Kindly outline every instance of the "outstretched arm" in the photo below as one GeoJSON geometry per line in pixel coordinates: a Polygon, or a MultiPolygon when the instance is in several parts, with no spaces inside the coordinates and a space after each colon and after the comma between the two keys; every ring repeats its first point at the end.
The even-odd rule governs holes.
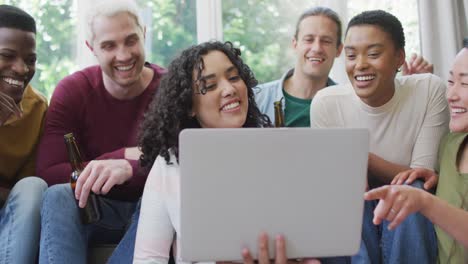
{"type": "Polygon", "coordinates": [[[431,221],[468,248],[468,216],[468,212],[462,209],[455,207],[441,199],[427,192],[410,186],[402,185],[388,185],[368,191],[363,197],[367,200],[371,200],[380,199],[380,200],[374,212],[374,224],[380,224],[384,219],[391,222],[388,228],[394,229],[409,215],[416,212],[420,212],[424,215],[431,221]]]}
{"type": "Polygon", "coordinates": [[[433,171],[428,169],[422,168],[414,168],[416,169],[412,169],[404,171],[395,176],[391,183],[392,184],[409,184],[413,183],[416,179],[421,179],[425,182],[424,185],[424,189],[428,190],[432,189],[436,184],[437,186],[438,179],[438,175],[433,171]]]}
{"type": "Polygon", "coordinates": [[[368,166],[369,174],[378,179],[382,182],[387,184],[391,182],[396,175],[403,171],[410,169],[410,167],[401,165],[394,163],[388,161],[375,154],[369,152],[368,166]]]}

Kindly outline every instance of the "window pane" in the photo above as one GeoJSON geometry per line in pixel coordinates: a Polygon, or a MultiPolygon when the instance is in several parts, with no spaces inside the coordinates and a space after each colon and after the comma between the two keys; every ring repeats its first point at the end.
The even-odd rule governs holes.
{"type": "MultiPolygon", "coordinates": [[[[77,38],[77,19],[76,0],[0,0],[0,4],[8,4],[20,7],[30,14],[36,19],[37,27],[37,34],[36,41],[38,57],[36,72],[32,85],[50,98],[58,82],[63,78],[78,69],[75,58],[77,38]]],[[[166,67],[176,54],[185,48],[196,43],[196,1],[186,0],[139,0],[138,3],[143,12],[143,18],[147,26],[146,35],[146,60],[166,67]]],[[[79,48],[83,49],[84,43],[79,43],[79,48]]]]}
{"type": "Polygon", "coordinates": [[[405,49],[407,57],[409,58],[413,52],[421,55],[419,33],[419,21],[417,0],[382,0],[378,1],[372,0],[348,0],[348,17],[349,19],[361,12],[367,10],[382,9],[396,16],[400,21],[402,23],[405,35],[405,49]]]}
{"type": "MultiPolygon", "coordinates": [[[[406,40],[406,53],[408,57],[414,52],[420,53],[418,17],[417,0],[384,0],[380,1],[370,0],[352,0],[336,2],[332,0],[328,1],[323,0],[307,1],[298,0],[294,1],[274,0],[222,0],[224,39],[232,42],[242,50],[244,59],[253,70],[260,83],[279,79],[284,72],[295,65],[295,59],[291,46],[291,42],[295,29],[295,24],[301,13],[307,8],[319,5],[336,6],[340,3],[347,5],[336,12],[343,10],[343,32],[346,28],[347,19],[365,10],[382,9],[387,11],[398,17],[404,28],[406,40]]],[[[334,67],[339,67],[335,73],[342,76],[331,76],[337,80],[346,80],[344,69],[340,63],[336,62],[334,67]]]]}
{"type": "Polygon", "coordinates": [[[143,16],[147,27],[146,36],[147,54],[147,61],[155,63],[160,65],[166,67],[173,58],[182,50],[189,46],[197,43],[196,18],[196,1],[190,0],[139,0],[138,3],[143,12],[143,16]]]}

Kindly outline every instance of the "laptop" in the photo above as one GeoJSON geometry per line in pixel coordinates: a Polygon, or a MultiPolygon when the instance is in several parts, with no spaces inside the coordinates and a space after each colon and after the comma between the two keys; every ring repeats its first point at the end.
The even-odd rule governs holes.
{"type": "Polygon", "coordinates": [[[230,261],[242,259],[241,250],[246,246],[253,255],[257,255],[258,237],[262,231],[269,235],[270,256],[274,257],[274,237],[281,233],[285,238],[288,258],[347,256],[357,254],[360,245],[362,221],[369,146],[369,134],[367,129],[264,128],[241,128],[237,129],[187,129],[182,131],[179,138],[180,154],[180,228],[179,255],[183,261],[230,261]]]}

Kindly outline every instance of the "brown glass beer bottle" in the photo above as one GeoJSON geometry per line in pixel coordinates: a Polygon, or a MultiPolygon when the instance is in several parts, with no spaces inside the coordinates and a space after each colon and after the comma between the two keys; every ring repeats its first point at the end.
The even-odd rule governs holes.
{"type": "MultiPolygon", "coordinates": [[[[76,183],[80,174],[84,168],[84,167],[80,152],[73,133],[69,133],[65,135],[64,134],[64,138],[68,153],[70,163],[72,170],[70,182],[73,193],[75,192],[76,183]]],[[[85,208],[79,208],[81,220],[83,224],[89,224],[94,223],[100,220],[101,216],[100,206],[94,193],[90,192],[85,208]]]]}
{"type": "Polygon", "coordinates": [[[282,104],[281,100],[279,101],[275,101],[274,104],[275,123],[275,127],[283,127],[285,126],[284,122],[284,118],[282,104]]]}

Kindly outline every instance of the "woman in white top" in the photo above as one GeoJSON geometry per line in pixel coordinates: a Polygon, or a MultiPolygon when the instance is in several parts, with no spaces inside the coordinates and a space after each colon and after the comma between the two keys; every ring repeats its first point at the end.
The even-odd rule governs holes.
{"type": "MultiPolygon", "coordinates": [[[[181,239],[178,235],[179,213],[179,194],[178,135],[184,128],[231,128],[272,126],[267,116],[260,113],[256,105],[252,88],[256,86],[257,82],[248,66],[244,64],[240,56],[240,50],[233,47],[230,42],[207,42],[187,49],[169,65],[168,72],[162,79],[158,92],[147,113],[143,125],[140,143],[143,154],[140,160],[143,166],[152,167],[145,185],[135,247],[134,263],[168,263],[171,245],[177,253],[176,239],[181,239]]],[[[276,240],[277,253],[276,263],[287,263],[283,236],[278,236],[276,240]]],[[[262,249],[268,240],[266,234],[262,234],[259,239],[260,252],[258,257],[261,263],[269,262],[268,252],[262,249]]],[[[245,263],[254,263],[251,254],[246,249],[241,252],[245,263]]]]}
{"type": "Polygon", "coordinates": [[[420,212],[436,225],[436,231],[438,242],[438,263],[468,263],[468,136],[468,37],[464,41],[464,48],[458,53],[450,70],[446,95],[451,114],[449,126],[451,131],[441,142],[439,152],[439,165],[437,170],[439,175],[429,169],[417,168],[399,173],[389,185],[372,190],[365,194],[365,200],[380,199],[379,203],[375,209],[373,223],[378,224],[387,219],[390,223],[388,227],[394,229],[399,225],[410,215],[416,212],[420,212]],[[423,180],[427,183],[432,181],[432,185],[438,184],[435,196],[427,192],[401,184],[405,183],[409,184],[418,178],[423,180]]]}

